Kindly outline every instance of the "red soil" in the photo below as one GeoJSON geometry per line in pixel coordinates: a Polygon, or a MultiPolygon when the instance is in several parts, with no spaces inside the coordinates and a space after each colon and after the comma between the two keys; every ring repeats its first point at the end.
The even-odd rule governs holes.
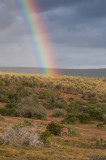
{"type": "Polygon", "coordinates": [[[6,103],[1,103],[0,101],[0,108],[4,108],[5,107],[6,103]]]}

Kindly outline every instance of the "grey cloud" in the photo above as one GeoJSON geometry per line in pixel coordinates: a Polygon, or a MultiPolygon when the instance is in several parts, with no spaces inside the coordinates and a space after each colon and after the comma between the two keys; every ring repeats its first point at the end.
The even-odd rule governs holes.
{"type": "MultiPolygon", "coordinates": [[[[105,8],[106,4],[106,0],[33,0],[33,4],[37,2],[40,8],[40,13],[47,27],[48,35],[50,36],[51,40],[54,50],[54,56],[58,66],[64,68],[69,68],[75,66],[101,66],[105,65],[106,61],[106,10],[105,8]]],[[[9,65],[11,64],[19,66],[35,66],[34,62],[34,58],[31,54],[33,53],[31,44],[29,40],[29,34],[27,33],[22,15],[20,12],[20,8],[18,5],[17,1],[13,0],[0,0],[0,65],[9,65]],[[11,60],[14,59],[14,62],[11,60]]]]}
{"type": "Polygon", "coordinates": [[[16,17],[12,23],[11,24],[11,25],[6,26],[2,28],[0,28],[0,45],[7,44],[16,43],[20,44],[18,43],[22,43],[22,42],[27,40],[28,39],[28,35],[26,33],[25,27],[23,22],[21,22],[23,21],[17,18],[19,17],[16,17]]]}
{"type": "Polygon", "coordinates": [[[106,66],[106,50],[104,49],[98,49],[98,50],[95,48],[91,49],[87,48],[73,48],[68,46],[67,48],[66,46],[62,48],[62,46],[57,46],[57,54],[58,52],[57,59],[57,64],[62,68],[83,68],[84,65],[85,68],[89,67],[87,68],[92,68],[92,65],[95,69],[95,66],[106,66]]]}
{"type": "Polygon", "coordinates": [[[19,9],[18,6],[18,0],[17,1],[15,0],[0,0],[0,5],[1,3],[5,4],[5,5],[8,9],[8,11],[12,11],[12,12],[19,9]]]}
{"type": "Polygon", "coordinates": [[[34,54],[32,54],[30,46],[28,43],[24,44],[16,44],[12,43],[14,44],[9,44],[5,46],[0,46],[0,66],[23,66],[21,67],[28,66],[38,66],[35,64],[37,64],[36,60],[34,56],[34,54]]]}
{"type": "Polygon", "coordinates": [[[0,3],[0,29],[4,29],[8,27],[13,23],[14,19],[13,15],[12,14],[8,12],[8,9],[4,3],[0,3]]]}
{"type": "Polygon", "coordinates": [[[47,11],[57,9],[55,8],[65,7],[78,3],[84,2],[86,0],[37,0],[33,0],[33,3],[35,1],[36,4],[36,1],[39,5],[42,11],[47,11]]]}
{"type": "Polygon", "coordinates": [[[64,44],[67,46],[69,45],[73,47],[82,47],[101,48],[106,48],[106,24],[106,18],[105,13],[106,11],[104,7],[104,4],[99,0],[97,0],[89,1],[88,0],[81,3],[74,5],[74,7],[70,6],[57,9],[50,11],[44,14],[45,21],[46,21],[49,27],[50,35],[51,36],[54,43],[64,44]],[[93,11],[98,13],[98,10],[105,14],[100,14],[95,15],[95,13],[93,14],[93,11]],[[92,13],[93,15],[91,18],[92,13]],[[88,13],[91,12],[90,14],[88,13]],[[100,9],[99,7],[100,5],[100,9]]]}
{"type": "Polygon", "coordinates": [[[77,5],[77,12],[80,13],[81,16],[88,18],[90,17],[91,18],[99,18],[106,17],[106,7],[105,9],[106,4],[106,0],[101,0],[103,1],[99,0],[94,0],[90,1],[88,0],[83,3],[80,3],[78,7],[77,5]]]}

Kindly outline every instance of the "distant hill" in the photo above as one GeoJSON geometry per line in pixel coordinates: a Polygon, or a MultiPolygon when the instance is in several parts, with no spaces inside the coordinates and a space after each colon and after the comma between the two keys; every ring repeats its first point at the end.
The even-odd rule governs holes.
{"type": "MultiPolygon", "coordinates": [[[[57,69],[59,75],[75,76],[79,76],[92,77],[106,77],[106,68],[102,68],[104,69],[57,69]]],[[[40,74],[40,71],[39,72],[36,70],[41,70],[43,68],[28,67],[0,67],[0,72],[9,72],[20,73],[35,74],[40,74]]],[[[52,74],[54,74],[53,72],[52,74]]]]}

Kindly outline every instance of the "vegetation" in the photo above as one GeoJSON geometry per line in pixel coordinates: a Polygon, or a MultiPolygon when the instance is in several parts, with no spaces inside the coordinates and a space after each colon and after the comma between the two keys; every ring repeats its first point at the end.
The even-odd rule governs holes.
{"type": "Polygon", "coordinates": [[[4,121],[6,119],[4,117],[0,115],[0,121],[4,121]]]}
{"type": "Polygon", "coordinates": [[[58,124],[54,122],[50,122],[52,123],[48,124],[47,129],[49,131],[53,134],[56,135],[60,135],[61,130],[63,127],[63,126],[58,124]]]}
{"type": "Polygon", "coordinates": [[[65,117],[67,113],[64,109],[54,109],[53,112],[52,116],[55,117],[65,117]]]}
{"type": "Polygon", "coordinates": [[[97,126],[97,128],[103,128],[104,127],[103,123],[98,123],[97,126]]]}
{"type": "Polygon", "coordinates": [[[31,147],[38,146],[40,142],[39,142],[37,134],[35,129],[31,129],[27,128],[27,125],[29,125],[29,122],[28,124],[25,120],[22,124],[22,122],[17,122],[19,123],[14,124],[14,126],[10,127],[12,126],[7,127],[7,128],[4,134],[0,136],[0,143],[4,145],[20,146],[29,146],[31,147]]]}
{"type": "Polygon", "coordinates": [[[101,157],[106,158],[106,155],[104,150],[106,147],[106,140],[105,136],[106,124],[106,78],[91,78],[83,77],[60,76],[30,75],[26,74],[0,73],[0,146],[0,159],[9,160],[18,160],[22,159],[31,160],[44,160],[42,159],[49,160],[59,159],[63,160],[78,159],[80,160],[85,159],[95,159],[101,157]],[[61,129],[66,127],[68,130],[68,137],[60,137],[61,129]],[[16,122],[19,118],[24,119],[16,122]]]}
{"type": "Polygon", "coordinates": [[[0,108],[0,114],[4,116],[16,116],[32,118],[41,119],[46,119],[46,112],[45,108],[48,109],[54,109],[53,112],[53,116],[56,117],[66,117],[65,123],[67,120],[68,124],[70,120],[71,123],[76,123],[76,121],[78,121],[82,123],[88,123],[91,121],[100,121],[105,123],[106,115],[105,117],[106,111],[106,105],[105,101],[106,89],[106,83],[105,78],[88,78],[57,76],[32,75],[18,74],[6,74],[1,73],[0,76],[0,102],[2,103],[6,103],[5,107],[4,108],[0,108]],[[63,96],[68,94],[70,94],[70,97],[66,100],[63,96]],[[46,100],[41,103],[38,103],[42,100],[46,100]],[[73,93],[74,97],[71,96],[73,93]]]}
{"type": "Polygon", "coordinates": [[[49,130],[45,130],[40,136],[40,138],[42,141],[44,145],[45,146],[49,144],[50,142],[49,137],[50,139],[51,133],[49,130]]]}
{"type": "Polygon", "coordinates": [[[72,137],[79,137],[80,135],[80,133],[78,129],[74,127],[70,126],[72,127],[68,126],[67,127],[69,132],[68,135],[72,137]]]}

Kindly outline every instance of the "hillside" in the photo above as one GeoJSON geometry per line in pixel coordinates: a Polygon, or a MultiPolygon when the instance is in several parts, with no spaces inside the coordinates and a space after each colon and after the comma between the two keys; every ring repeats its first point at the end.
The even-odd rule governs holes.
{"type": "MultiPolygon", "coordinates": [[[[89,158],[90,160],[94,160],[102,158],[104,160],[106,159],[106,155],[105,151],[106,147],[106,87],[106,78],[89,78],[85,77],[63,76],[52,76],[39,75],[7,73],[0,73],[0,134],[2,138],[0,140],[0,158],[4,160],[18,160],[22,159],[29,160],[52,160],[56,159],[65,160],[75,159],[82,160],[89,158]],[[17,130],[20,135],[20,131],[24,131],[21,133],[25,133],[34,128],[38,136],[39,141],[43,141],[37,146],[31,147],[28,142],[21,145],[16,141],[15,132],[17,130]],[[60,135],[62,128],[68,128],[68,136],[65,135],[61,137],[60,135]],[[41,135],[47,138],[47,142],[42,140],[41,135]],[[13,127],[8,130],[8,126],[13,127]],[[49,136],[49,130],[52,133],[49,136]],[[50,126],[52,123],[52,131],[50,126]],[[11,142],[11,135],[12,139],[13,142],[11,142]],[[3,140],[3,134],[5,135],[3,140]]],[[[25,134],[21,134],[21,138],[22,136],[25,134]]]]}

